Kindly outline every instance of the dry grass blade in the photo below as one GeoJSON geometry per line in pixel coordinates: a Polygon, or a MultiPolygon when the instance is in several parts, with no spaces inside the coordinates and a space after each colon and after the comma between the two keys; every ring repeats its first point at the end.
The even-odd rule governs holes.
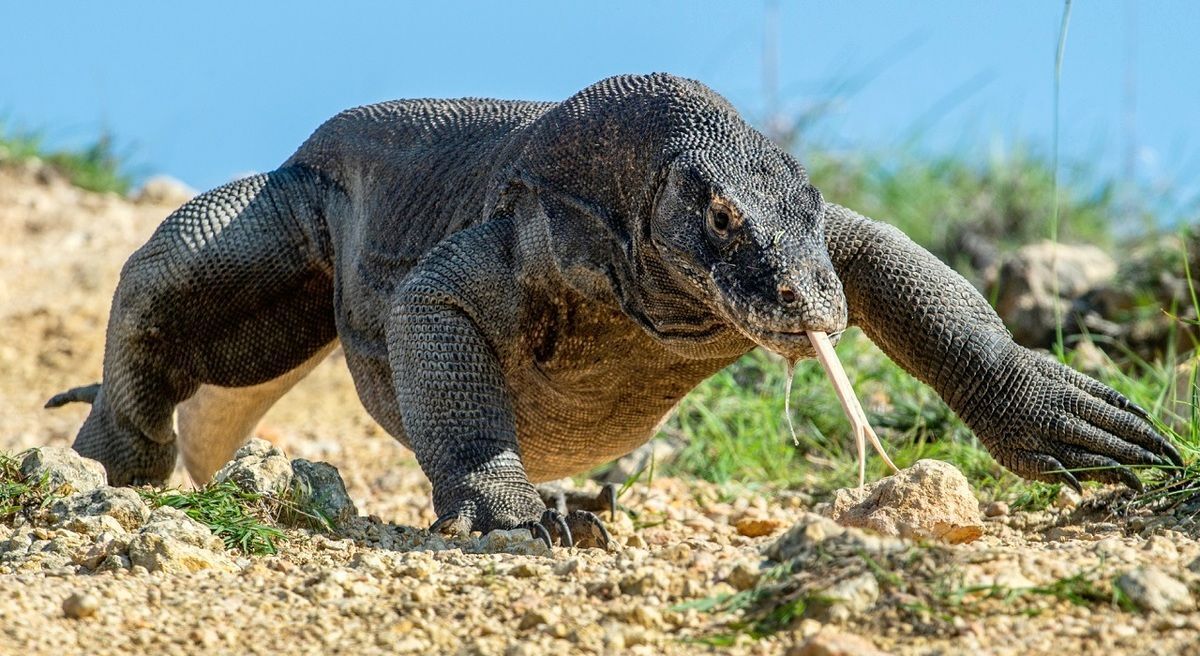
{"type": "Polygon", "coordinates": [[[808,336],[816,352],[817,357],[831,382],[852,428],[855,437],[859,468],[859,486],[865,485],[865,470],[866,464],[865,441],[869,440],[874,448],[894,472],[899,471],[884,449],[877,435],[868,423],[865,413],[855,394],[850,382],[836,355],[833,346],[825,332],[818,331],[808,331],[808,336]]]}

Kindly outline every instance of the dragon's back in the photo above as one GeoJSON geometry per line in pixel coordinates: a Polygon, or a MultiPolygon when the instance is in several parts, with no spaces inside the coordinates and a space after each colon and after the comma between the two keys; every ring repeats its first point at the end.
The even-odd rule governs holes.
{"type": "Polygon", "coordinates": [[[353,211],[329,216],[331,233],[366,231],[385,234],[393,247],[391,255],[412,260],[449,235],[480,220],[491,179],[519,151],[525,128],[554,104],[548,103],[469,98],[446,100],[417,99],[388,101],[346,110],[322,124],[284,165],[305,165],[325,173],[345,190],[353,211]]]}

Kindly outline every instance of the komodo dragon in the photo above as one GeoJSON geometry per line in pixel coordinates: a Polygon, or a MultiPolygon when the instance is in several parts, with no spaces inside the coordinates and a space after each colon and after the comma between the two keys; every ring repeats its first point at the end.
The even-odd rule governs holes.
{"type": "Polygon", "coordinates": [[[123,268],[108,323],[102,383],[62,394],[49,405],[84,399],[94,403],[73,448],[103,463],[113,484],[162,483],[173,470],[178,447],[194,480],[205,481],[238,447],[263,412],[340,341],[362,403],[388,432],[413,451],[432,485],[437,530],[456,533],[526,526],[548,541],[600,523],[591,513],[548,510],[531,482],[559,478],[621,456],[647,440],[686,392],[758,345],[793,359],[813,355],[805,330],[836,335],[857,324],[886,354],[939,393],[1003,465],[1024,477],[1078,486],[1082,478],[1140,486],[1127,465],[1181,465],[1179,453],[1150,426],[1145,411],[1099,382],[1017,345],[985,299],[965,280],[895,229],[824,200],[797,161],[743,121],[728,102],[701,83],[664,74],[607,78],[558,103],[474,99],[393,101],[351,109],[327,121],[276,171],[239,180],[200,195],[171,214],[123,268]]]}

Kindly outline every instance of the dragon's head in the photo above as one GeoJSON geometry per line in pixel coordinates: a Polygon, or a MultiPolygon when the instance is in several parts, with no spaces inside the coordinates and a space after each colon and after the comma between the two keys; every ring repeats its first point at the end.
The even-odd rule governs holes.
{"type": "Polygon", "coordinates": [[[823,229],[824,205],[819,191],[810,184],[800,164],[747,126],[739,141],[713,143],[678,154],[670,164],[659,189],[650,222],[651,242],[670,270],[697,290],[728,322],[756,343],[789,357],[812,355],[806,331],[817,330],[836,335],[847,326],[846,300],[827,251],[823,229]]]}

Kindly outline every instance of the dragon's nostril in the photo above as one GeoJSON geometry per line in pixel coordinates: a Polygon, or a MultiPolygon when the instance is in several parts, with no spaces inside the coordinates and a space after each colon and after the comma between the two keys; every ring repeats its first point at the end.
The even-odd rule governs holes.
{"type": "Polygon", "coordinates": [[[792,304],[796,302],[797,298],[795,291],[789,285],[780,285],[778,288],[778,293],[780,301],[784,304],[792,304]]]}

